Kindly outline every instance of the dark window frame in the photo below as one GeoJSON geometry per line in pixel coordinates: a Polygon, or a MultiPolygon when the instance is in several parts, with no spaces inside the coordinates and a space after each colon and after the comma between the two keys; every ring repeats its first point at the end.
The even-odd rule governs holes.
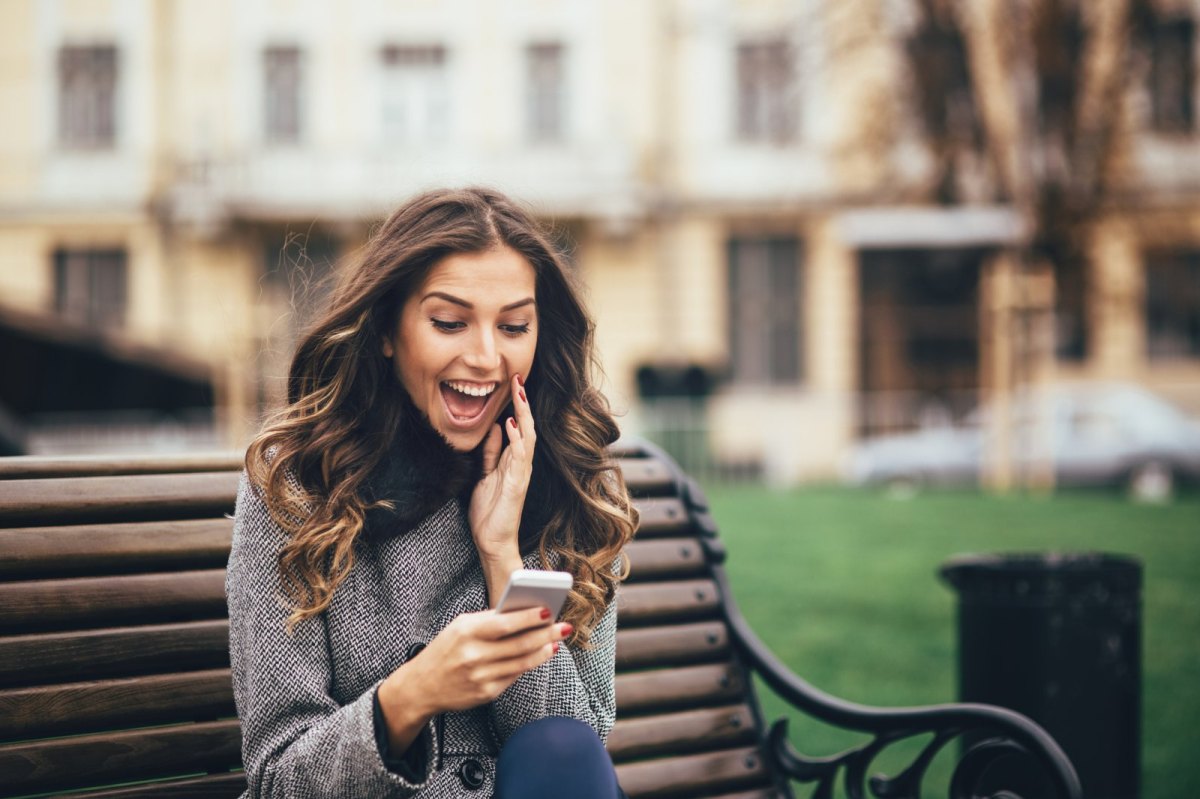
{"type": "Polygon", "coordinates": [[[735,70],[734,127],[736,140],[746,143],[767,143],[779,145],[793,143],[798,137],[799,122],[796,60],[793,45],[785,38],[745,39],[737,43],[735,53],[735,70]]]}
{"type": "Polygon", "coordinates": [[[120,68],[119,50],[114,43],[97,44],[63,44],[58,51],[58,143],[62,148],[72,150],[106,150],[115,148],[119,132],[118,115],[120,68]]]}
{"type": "Polygon", "coordinates": [[[1190,248],[1151,250],[1144,254],[1145,288],[1143,306],[1147,358],[1152,361],[1187,359],[1200,359],[1200,247],[1190,248]]]}
{"type": "MultiPolygon", "coordinates": [[[[386,83],[391,79],[390,72],[403,70],[426,71],[429,78],[445,83],[447,76],[448,52],[445,45],[438,43],[411,44],[407,43],[388,43],[380,49],[380,68],[384,73],[381,77],[385,84],[383,91],[387,92],[386,83]]],[[[427,115],[426,125],[421,129],[416,129],[410,124],[400,133],[391,128],[387,117],[389,112],[387,95],[381,95],[382,128],[385,138],[403,143],[435,143],[448,133],[449,115],[447,108],[442,108],[441,124],[431,122],[437,115],[431,103],[426,109],[427,115]]],[[[446,102],[447,86],[441,85],[431,96],[438,95],[440,102],[446,102]]]]}
{"type": "Polygon", "coordinates": [[[787,235],[738,236],[730,237],[727,245],[728,339],[731,377],[735,385],[754,386],[798,386],[806,378],[804,318],[805,273],[803,247],[799,237],[787,235]]]}
{"type": "Polygon", "coordinates": [[[526,127],[528,139],[533,143],[544,144],[562,143],[566,138],[568,98],[567,93],[567,48],[561,41],[537,41],[525,46],[526,94],[526,127]]]}
{"type": "Polygon", "coordinates": [[[124,248],[61,248],[54,250],[52,261],[55,311],[64,318],[79,325],[102,330],[119,329],[125,325],[128,308],[128,254],[124,248]]]}
{"type": "Polygon", "coordinates": [[[1147,89],[1150,106],[1150,127],[1156,132],[1174,134],[1194,132],[1196,124],[1195,105],[1196,72],[1195,53],[1196,22],[1190,16],[1154,17],[1151,30],[1150,63],[1147,78],[1147,89]]]}
{"type": "Polygon", "coordinates": [[[306,75],[304,49],[295,44],[272,44],[263,48],[263,128],[264,140],[268,145],[277,146],[297,145],[303,141],[305,131],[304,106],[305,81],[306,75]]]}

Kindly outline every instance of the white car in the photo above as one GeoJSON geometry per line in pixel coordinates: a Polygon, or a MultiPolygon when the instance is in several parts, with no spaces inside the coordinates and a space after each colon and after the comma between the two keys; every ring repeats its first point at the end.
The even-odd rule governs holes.
{"type": "MultiPolygon", "coordinates": [[[[1126,486],[1137,499],[1166,499],[1183,483],[1200,483],[1200,424],[1146,389],[1127,384],[1083,384],[1053,387],[1042,392],[1020,396],[1012,403],[1010,451],[1014,470],[1019,475],[1048,462],[1053,465],[1056,486],[1126,486]]],[[[966,423],[864,440],[849,454],[845,470],[847,481],[860,485],[885,485],[908,490],[924,485],[978,484],[986,461],[991,408],[982,407],[968,415],[966,423]]]]}

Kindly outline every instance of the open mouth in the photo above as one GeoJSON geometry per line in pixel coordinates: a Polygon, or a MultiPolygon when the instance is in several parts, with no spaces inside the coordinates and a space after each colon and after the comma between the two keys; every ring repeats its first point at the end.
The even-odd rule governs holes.
{"type": "Polygon", "coordinates": [[[449,420],[457,426],[468,427],[473,426],[484,414],[492,397],[496,392],[499,384],[495,382],[482,383],[467,381],[442,381],[439,386],[448,414],[449,420]]]}

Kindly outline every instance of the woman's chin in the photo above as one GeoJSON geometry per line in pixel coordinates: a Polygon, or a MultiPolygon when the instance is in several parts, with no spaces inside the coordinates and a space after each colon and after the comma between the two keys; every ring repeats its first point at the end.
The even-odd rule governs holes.
{"type": "Polygon", "coordinates": [[[458,429],[442,423],[436,429],[455,452],[467,453],[475,450],[485,439],[491,424],[480,424],[478,428],[469,430],[458,429]]]}

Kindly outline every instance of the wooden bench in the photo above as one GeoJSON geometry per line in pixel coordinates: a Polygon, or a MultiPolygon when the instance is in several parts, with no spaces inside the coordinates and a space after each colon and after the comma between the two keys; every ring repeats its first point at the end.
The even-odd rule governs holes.
{"type": "MultiPolygon", "coordinates": [[[[0,460],[0,797],[53,793],[92,797],[234,797],[244,788],[228,661],[226,607],[222,588],[240,460],[233,456],[128,459],[14,459],[0,460]]],[[[1013,752],[1035,763],[1058,796],[1078,799],[1078,782],[1064,754],[1040,728],[1015,713],[974,704],[888,711],[852,705],[822,694],[789,672],[758,641],[731,600],[723,567],[724,554],[702,492],[664,455],[648,445],[630,444],[615,450],[642,514],[640,530],[630,549],[633,575],[622,590],[618,642],[618,722],[608,742],[622,784],[632,797],[717,797],[751,799],[792,795],[792,780],[813,784],[814,796],[825,797],[840,779],[854,796],[918,796],[924,767],[936,751],[967,735],[951,781],[965,796],[992,795],[975,787],[1002,774],[1013,752]],[[867,742],[835,757],[804,758],[787,742],[785,724],[766,726],[751,683],[752,671],[803,712],[834,725],[868,733],[867,742]],[[903,773],[888,784],[868,777],[874,757],[900,739],[933,736],[903,773]]]]}

